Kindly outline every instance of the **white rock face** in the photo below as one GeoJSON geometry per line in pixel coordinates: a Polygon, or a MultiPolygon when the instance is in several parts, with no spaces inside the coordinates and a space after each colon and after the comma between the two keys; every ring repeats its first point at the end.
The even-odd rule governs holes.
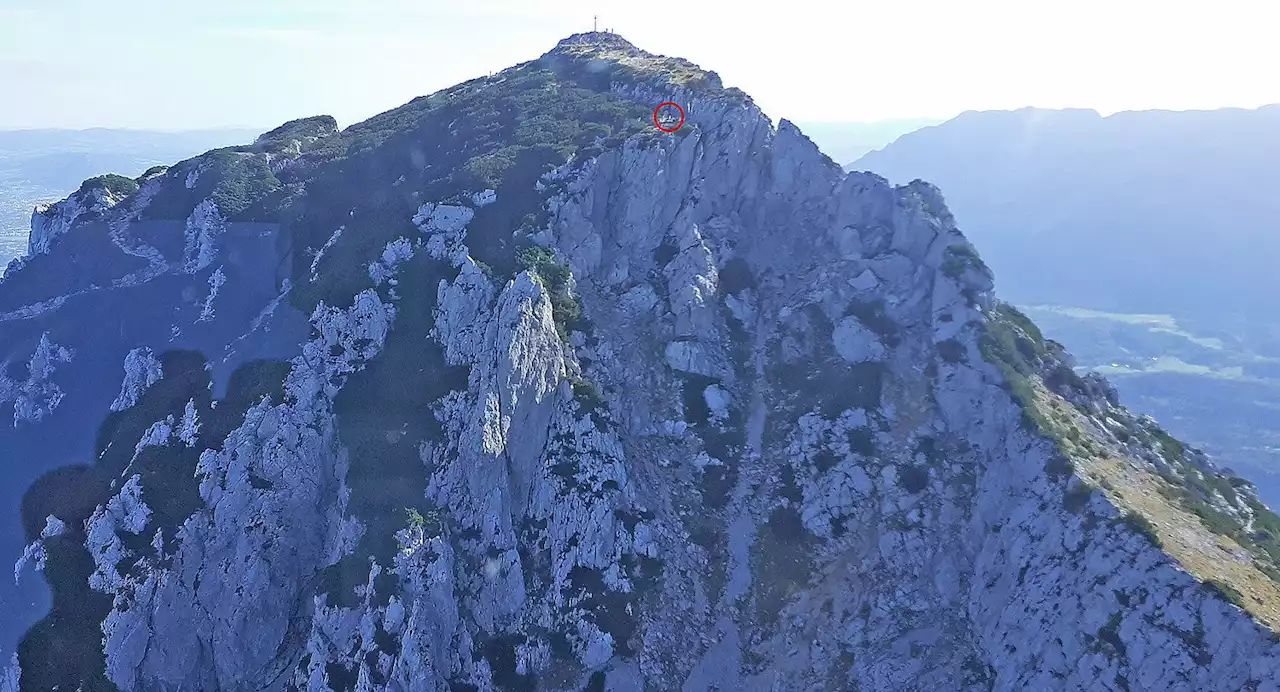
{"type": "Polygon", "coordinates": [[[836,352],[847,362],[852,364],[883,360],[885,354],[885,349],[876,334],[866,327],[855,317],[850,316],[842,319],[835,327],[833,334],[833,341],[836,352]]]}
{"type": "Polygon", "coordinates": [[[451,259],[457,254],[464,238],[466,226],[474,216],[475,211],[468,207],[442,204],[424,204],[411,221],[426,234],[428,254],[438,259],[451,259]]]}
{"type": "Polygon", "coordinates": [[[481,356],[494,298],[494,287],[476,263],[468,258],[461,268],[459,275],[453,282],[441,281],[437,293],[437,303],[439,307],[436,318],[435,335],[444,344],[446,360],[452,365],[468,364],[481,356]]]}
{"type": "Polygon", "coordinates": [[[118,494],[112,497],[105,508],[100,506],[86,523],[87,535],[86,544],[98,567],[90,577],[90,586],[101,591],[114,591],[126,586],[126,577],[117,570],[118,563],[130,554],[123,545],[117,532],[122,531],[136,535],[143,532],[151,515],[151,511],[143,501],[141,495],[140,476],[135,474],[129,478],[118,494]]]}
{"type": "Polygon", "coordinates": [[[39,538],[24,548],[23,554],[14,565],[14,577],[15,583],[19,582],[22,574],[28,564],[32,566],[33,570],[40,572],[45,570],[47,556],[44,543],[46,539],[59,536],[66,532],[66,524],[55,516],[51,515],[46,518],[46,524],[39,538]]]}
{"type": "Polygon", "coordinates": [[[197,321],[204,322],[211,321],[215,315],[214,301],[216,300],[219,291],[226,281],[226,277],[220,265],[209,278],[209,291],[203,304],[200,316],[197,321]]]}
{"type": "Polygon", "coordinates": [[[133,475],[120,491],[108,504],[107,509],[114,517],[119,528],[134,534],[138,534],[145,530],[147,521],[151,512],[141,500],[141,487],[139,483],[140,479],[139,475],[133,475]]]}
{"type": "Polygon", "coordinates": [[[194,189],[205,169],[203,166],[192,167],[189,171],[184,181],[185,188],[189,190],[194,189]]]}
{"type": "Polygon", "coordinates": [[[153,423],[146,431],[135,446],[135,456],[147,447],[154,446],[163,446],[167,445],[173,433],[174,419],[171,414],[166,419],[153,423]]]}
{"type": "Polygon", "coordinates": [[[55,516],[51,515],[46,518],[46,525],[41,534],[41,538],[49,538],[62,535],[66,530],[66,524],[55,516]]]}
{"type": "Polygon", "coordinates": [[[400,238],[387,244],[379,260],[370,264],[369,269],[370,276],[376,286],[388,281],[394,281],[395,268],[401,263],[412,258],[414,251],[411,242],[406,238],[400,238]]]}
{"type": "Polygon", "coordinates": [[[84,212],[77,199],[70,198],[53,206],[40,205],[33,210],[27,251],[28,257],[47,253],[56,238],[66,232],[84,212]]]}
{"type": "Polygon", "coordinates": [[[0,692],[20,692],[20,688],[19,684],[21,675],[21,671],[18,659],[17,653],[13,653],[10,663],[6,667],[0,677],[0,692]]]}
{"type": "Polygon", "coordinates": [[[42,336],[27,365],[28,375],[26,381],[18,382],[10,380],[0,372],[0,403],[12,402],[14,428],[24,423],[38,424],[57,409],[64,396],[64,392],[52,378],[59,365],[69,363],[75,354],[72,350],[52,342],[47,332],[42,336]]]}
{"type": "Polygon", "coordinates": [[[727,418],[731,401],[731,395],[724,389],[716,385],[710,385],[703,390],[703,398],[710,412],[712,419],[719,421],[727,418]]]}
{"type": "Polygon", "coordinates": [[[20,583],[22,574],[29,564],[35,572],[41,572],[45,570],[47,557],[44,546],[43,541],[37,540],[26,546],[23,553],[13,566],[14,584],[20,583]]]}
{"type": "Polygon", "coordinates": [[[196,207],[186,222],[183,260],[186,273],[195,273],[208,267],[216,260],[218,239],[226,229],[226,221],[215,203],[207,198],[196,207]]]}
{"type": "Polygon", "coordinates": [[[122,411],[133,406],[144,391],[163,377],[161,363],[150,348],[133,348],[126,357],[124,363],[125,373],[120,392],[110,407],[113,412],[122,411]]]}
{"type": "Polygon", "coordinates": [[[340,239],[345,227],[338,227],[330,236],[325,243],[316,253],[312,260],[310,267],[310,281],[315,282],[319,278],[318,273],[320,264],[326,254],[340,239]]]}
{"type": "Polygon", "coordinates": [[[714,376],[718,373],[718,369],[711,356],[703,345],[697,342],[683,341],[668,343],[665,351],[667,364],[674,370],[682,372],[698,374],[706,376],[714,376]]]}
{"type": "Polygon", "coordinates": [[[196,437],[201,426],[195,405],[194,400],[189,400],[185,407],[183,417],[179,425],[178,434],[180,440],[188,447],[193,447],[196,442],[196,437]]]}
{"type": "Polygon", "coordinates": [[[77,191],[64,200],[54,204],[37,206],[32,214],[27,253],[28,257],[48,253],[59,237],[65,233],[83,216],[89,213],[101,213],[116,205],[122,199],[99,187],[93,187],[86,191],[77,191]]]}

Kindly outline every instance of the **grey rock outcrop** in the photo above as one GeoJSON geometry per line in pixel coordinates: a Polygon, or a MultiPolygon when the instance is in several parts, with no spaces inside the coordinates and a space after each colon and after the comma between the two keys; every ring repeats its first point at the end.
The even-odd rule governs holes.
{"type": "Polygon", "coordinates": [[[195,273],[210,265],[216,257],[216,246],[218,239],[225,230],[226,222],[216,204],[211,200],[205,200],[196,207],[187,221],[184,236],[184,263],[187,273],[195,273]]]}
{"type": "Polygon", "coordinates": [[[0,678],[0,692],[20,692],[21,667],[16,653],[12,657],[10,662],[4,670],[3,678],[0,678]]]}
{"type": "Polygon", "coordinates": [[[119,394],[111,406],[112,411],[121,411],[134,406],[141,394],[162,378],[162,365],[150,348],[143,347],[130,350],[124,361],[125,373],[119,394]]]}
{"type": "Polygon", "coordinates": [[[91,187],[78,191],[64,200],[51,205],[40,205],[32,212],[31,229],[28,241],[27,256],[33,256],[48,253],[59,238],[64,234],[84,216],[98,214],[108,210],[120,202],[124,197],[102,187],[91,187]]]}
{"type": "Polygon", "coordinates": [[[54,343],[50,339],[48,333],[43,333],[26,367],[28,378],[24,381],[12,381],[0,372],[0,404],[12,402],[14,427],[24,423],[39,423],[59,406],[65,393],[52,378],[59,365],[69,362],[74,355],[72,350],[54,343]]]}

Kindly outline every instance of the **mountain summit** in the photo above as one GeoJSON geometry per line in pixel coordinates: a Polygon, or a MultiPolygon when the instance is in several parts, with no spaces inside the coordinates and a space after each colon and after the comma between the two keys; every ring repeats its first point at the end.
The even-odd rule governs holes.
{"type": "Polygon", "coordinates": [[[645,54],[611,33],[571,36],[541,58],[450,88],[341,131],[326,117],[287,124],[248,146],[218,150],[133,179],[99,178],[33,218],[33,250],[0,280],[0,400],[13,405],[14,425],[0,428],[5,467],[25,490],[17,593],[27,595],[41,567],[52,591],[52,610],[26,632],[0,689],[437,690],[1274,689],[1280,662],[1277,521],[1247,485],[1119,405],[1104,379],[1075,376],[1069,357],[1018,312],[994,299],[992,277],[932,186],[845,173],[785,119],[776,128],[745,95],[687,61],[645,54]],[[671,100],[688,116],[674,134],[653,127],[653,108],[671,100]]]}
{"type": "Polygon", "coordinates": [[[638,48],[633,44],[618,34],[606,31],[594,31],[574,34],[560,41],[556,47],[543,56],[558,54],[573,54],[580,51],[585,51],[593,53],[600,51],[619,51],[638,56],[650,58],[654,56],[638,48]]]}

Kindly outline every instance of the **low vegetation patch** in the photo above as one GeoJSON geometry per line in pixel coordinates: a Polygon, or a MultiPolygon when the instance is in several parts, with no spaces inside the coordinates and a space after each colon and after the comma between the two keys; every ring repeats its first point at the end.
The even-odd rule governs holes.
{"type": "Polygon", "coordinates": [[[1003,376],[1005,388],[1021,406],[1024,425],[1048,436],[1065,453],[1069,451],[1066,441],[1066,431],[1058,425],[1036,404],[1035,383],[1049,353],[1048,346],[1041,332],[1031,320],[1013,306],[1000,302],[990,316],[979,339],[980,350],[985,360],[998,368],[1003,376]]]}
{"type": "Polygon", "coordinates": [[[579,403],[583,412],[593,412],[607,406],[607,401],[597,385],[587,378],[576,377],[571,380],[574,396],[579,403]]]}
{"type": "Polygon", "coordinates": [[[757,615],[763,623],[775,623],[791,598],[806,587],[812,574],[811,550],[815,541],[804,527],[800,516],[794,508],[779,507],[772,512],[768,521],[760,527],[757,538],[751,549],[751,562],[753,570],[752,587],[757,615]]]}
{"type": "Polygon", "coordinates": [[[264,151],[279,155],[296,155],[322,146],[317,140],[336,134],[338,130],[337,121],[332,116],[322,115],[290,121],[260,136],[251,147],[256,150],[264,151]]]}
{"type": "Polygon", "coordinates": [[[264,202],[283,192],[283,183],[273,174],[264,156],[226,151],[210,153],[220,175],[209,197],[218,207],[223,216],[232,221],[251,220],[276,220],[274,215],[264,202]]]}
{"type": "Polygon", "coordinates": [[[1128,511],[1121,517],[1121,522],[1131,530],[1144,536],[1154,545],[1158,547],[1162,546],[1162,542],[1153,523],[1143,515],[1133,511],[1128,511]]]}
{"type": "Polygon", "coordinates": [[[216,204],[222,216],[232,222],[244,221],[277,222],[299,188],[288,186],[273,173],[265,155],[253,152],[250,147],[228,147],[207,152],[191,162],[199,172],[189,189],[186,184],[187,178],[172,177],[165,180],[142,213],[142,219],[185,221],[202,201],[207,199],[216,204]]]}
{"type": "Polygon", "coordinates": [[[899,468],[899,480],[902,486],[908,493],[917,494],[928,488],[929,476],[928,467],[913,465],[904,465],[899,468]]]}
{"type": "Polygon", "coordinates": [[[94,188],[101,188],[117,199],[127,197],[138,192],[141,187],[136,180],[118,174],[108,174],[88,179],[84,182],[79,190],[80,193],[84,193],[94,188]]]}
{"type": "Polygon", "coordinates": [[[964,362],[965,358],[965,349],[964,344],[953,338],[941,341],[937,345],[937,350],[940,358],[945,362],[949,364],[958,364],[964,362]]]}
{"type": "Polygon", "coordinates": [[[1248,609],[1244,596],[1237,588],[1230,584],[1217,579],[1209,579],[1204,582],[1205,586],[1218,597],[1231,603],[1243,609],[1248,609]]]}
{"type": "Polygon", "coordinates": [[[991,271],[973,247],[967,243],[962,245],[951,245],[946,249],[941,267],[943,274],[955,280],[961,278],[967,270],[971,268],[983,274],[990,275],[991,271]]]}
{"type": "Polygon", "coordinates": [[[757,282],[749,265],[743,258],[732,258],[719,273],[719,290],[726,294],[736,294],[746,290],[757,288],[757,282]]]}

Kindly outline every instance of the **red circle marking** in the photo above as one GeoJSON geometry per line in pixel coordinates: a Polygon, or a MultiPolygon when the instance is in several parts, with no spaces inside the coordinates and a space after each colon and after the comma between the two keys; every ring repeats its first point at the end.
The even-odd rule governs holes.
{"type": "Polygon", "coordinates": [[[656,127],[660,130],[667,133],[673,133],[681,128],[685,121],[685,112],[679,105],[673,102],[663,102],[656,107],[653,114],[653,120],[656,127]],[[659,113],[665,106],[671,106],[677,109],[680,115],[679,122],[673,127],[669,129],[663,126],[659,120],[659,113]]]}

